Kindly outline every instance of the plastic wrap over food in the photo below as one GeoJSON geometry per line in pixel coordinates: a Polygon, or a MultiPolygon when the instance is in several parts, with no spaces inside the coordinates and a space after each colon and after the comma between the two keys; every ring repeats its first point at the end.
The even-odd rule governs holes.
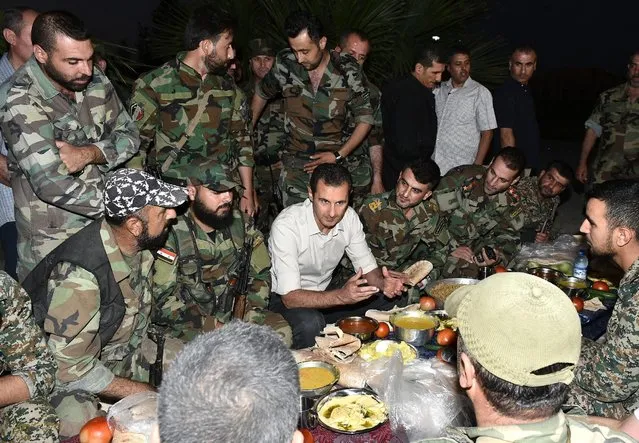
{"type": "Polygon", "coordinates": [[[128,396],[114,404],[109,410],[107,417],[107,421],[113,434],[112,443],[145,443],[150,442],[153,434],[156,430],[157,418],[157,393],[153,392],[142,392],[128,396]]]}
{"type": "Polygon", "coordinates": [[[559,271],[567,275],[572,275],[572,264],[580,249],[584,249],[584,245],[572,235],[566,234],[561,234],[554,242],[544,243],[528,243],[523,245],[520,251],[515,258],[515,262],[514,269],[524,271],[528,268],[541,267],[550,267],[559,271]]]}
{"type": "Polygon", "coordinates": [[[368,385],[380,396],[387,406],[392,429],[395,435],[405,435],[411,441],[442,436],[447,426],[472,426],[474,419],[471,403],[459,386],[456,371],[452,366],[434,359],[426,360],[417,360],[409,365],[403,365],[398,352],[387,361],[384,371],[378,372],[368,380],[368,385]]]}

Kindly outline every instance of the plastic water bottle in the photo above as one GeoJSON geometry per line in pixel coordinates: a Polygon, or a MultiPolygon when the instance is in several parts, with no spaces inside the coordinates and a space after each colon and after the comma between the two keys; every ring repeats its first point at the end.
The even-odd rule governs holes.
{"type": "Polygon", "coordinates": [[[573,276],[577,278],[582,280],[586,280],[587,274],[588,263],[588,259],[586,255],[584,250],[580,250],[579,254],[575,260],[574,265],[573,276]]]}

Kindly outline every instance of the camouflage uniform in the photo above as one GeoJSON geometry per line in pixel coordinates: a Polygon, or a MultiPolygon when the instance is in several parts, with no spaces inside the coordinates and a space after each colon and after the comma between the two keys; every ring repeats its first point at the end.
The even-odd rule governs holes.
{"type": "Polygon", "coordinates": [[[231,279],[236,277],[239,256],[247,235],[253,238],[254,242],[251,258],[250,283],[247,299],[249,308],[243,320],[253,323],[268,325],[281,335],[287,344],[291,345],[292,336],[291,329],[281,315],[267,311],[270,291],[270,259],[261,232],[246,224],[239,210],[233,210],[233,224],[228,228],[207,233],[197,224],[190,212],[179,217],[177,224],[173,226],[165,248],[178,256],[173,264],[158,258],[154,266],[154,307],[153,323],[167,327],[167,335],[189,342],[203,331],[210,330],[219,323],[228,323],[232,313],[216,309],[216,304],[222,301],[231,288],[231,279]]]}
{"type": "Polygon", "coordinates": [[[549,220],[553,213],[554,208],[558,206],[560,202],[560,197],[556,196],[551,198],[546,198],[540,195],[539,190],[538,177],[522,177],[519,182],[514,186],[520,197],[521,207],[524,218],[524,227],[540,232],[546,222],[545,230],[550,233],[554,220],[549,220]]]}
{"type": "Polygon", "coordinates": [[[366,199],[359,210],[359,215],[364,227],[366,238],[379,266],[386,266],[391,269],[402,270],[418,260],[427,259],[434,264],[433,278],[437,277],[446,260],[450,238],[447,228],[447,219],[440,216],[438,204],[433,200],[423,201],[413,208],[414,214],[411,219],[407,219],[402,208],[397,206],[395,190],[381,194],[374,195],[366,199]],[[424,248],[418,249],[419,244],[423,244],[424,248]]]}
{"type": "Polygon", "coordinates": [[[628,96],[628,84],[625,83],[604,92],[599,96],[599,100],[592,113],[585,123],[586,128],[591,128],[599,138],[599,144],[592,163],[592,174],[595,183],[622,178],[639,178],[639,100],[631,103],[628,96]]]}
{"type": "MultiPolygon", "coordinates": [[[[505,191],[493,196],[486,196],[483,189],[486,167],[478,165],[467,165],[454,168],[443,177],[434,195],[443,216],[447,218],[449,232],[452,238],[451,251],[459,246],[469,246],[477,255],[485,245],[497,248],[508,262],[517,250],[519,245],[519,231],[523,228],[524,218],[519,194],[513,185],[505,191]]],[[[449,256],[443,272],[444,276],[477,276],[477,266],[449,256]]]]}
{"type": "Polygon", "coordinates": [[[100,235],[116,281],[122,293],[126,307],[124,317],[117,331],[108,343],[101,343],[99,332],[100,312],[100,290],[95,276],[79,266],[64,262],[57,265],[49,277],[48,292],[51,302],[44,324],[44,330],[49,336],[48,345],[57,361],[56,389],[53,395],[52,402],[61,420],[60,434],[67,437],[75,435],[87,420],[97,415],[97,394],[109,386],[115,376],[148,382],[148,360],[142,353],[142,344],[145,339],[151,310],[152,293],[151,286],[153,257],[150,251],[142,251],[131,257],[124,256],[117,245],[113,232],[106,222],[102,221],[100,235]]]}
{"type": "MultiPolygon", "coordinates": [[[[49,394],[53,388],[56,368],[55,362],[47,347],[42,333],[33,320],[29,298],[25,291],[5,272],[0,271],[0,374],[7,373],[22,379],[29,389],[30,400],[0,408],[0,441],[32,442],[58,442],[58,419],[48,401],[49,394]]],[[[4,377],[0,375],[0,380],[4,377]]]]}
{"type": "MultiPolygon", "coordinates": [[[[373,112],[374,122],[373,126],[367,137],[362,144],[343,160],[343,164],[349,171],[351,175],[353,183],[352,199],[354,208],[360,207],[365,199],[370,195],[370,190],[373,172],[370,155],[370,147],[378,145],[383,146],[383,135],[381,105],[381,91],[373,84],[369,81],[362,71],[363,82],[369,90],[370,94],[370,101],[373,112]]],[[[349,116],[348,136],[352,135],[356,124],[349,110],[349,116]]]]}
{"type": "MultiPolygon", "coordinates": [[[[270,226],[279,211],[278,207],[281,203],[276,201],[275,194],[280,200],[278,182],[282,166],[279,162],[279,154],[284,141],[284,117],[283,102],[281,97],[269,100],[263,112],[255,126],[253,137],[255,149],[255,184],[261,209],[256,220],[256,227],[266,235],[270,230],[270,226]]],[[[255,92],[255,83],[250,81],[245,88],[246,97],[252,98],[255,92]]]]}
{"type": "Polygon", "coordinates": [[[16,72],[12,80],[0,87],[0,129],[9,149],[8,161],[13,172],[11,182],[15,200],[15,211],[18,234],[18,275],[22,281],[42,258],[67,238],[88,224],[102,213],[102,192],[105,173],[125,161],[137,152],[139,142],[137,129],[117,96],[112,84],[99,69],[94,69],[92,79],[85,91],[75,92],[76,102],[72,101],[57,90],[38,65],[35,58],[31,59],[16,72]],[[71,175],[60,158],[56,139],[78,146],[93,144],[101,151],[107,161],[104,165],[88,165],[80,172],[71,175]]]}
{"type": "Polygon", "coordinates": [[[135,167],[147,166],[153,168],[160,167],[170,155],[175,157],[168,170],[161,175],[170,182],[182,178],[174,172],[181,167],[195,166],[206,169],[208,163],[214,162],[230,169],[239,179],[238,166],[254,167],[253,152],[249,129],[250,119],[246,97],[230,77],[210,74],[203,80],[195,70],[182,62],[186,53],[179,53],[175,59],[142,76],[135,82],[133,94],[130,100],[132,117],[140,130],[140,153],[128,166],[135,167]],[[174,147],[184,135],[191,120],[197,112],[198,105],[206,94],[208,103],[199,123],[182,148],[177,152],[174,147]]]}
{"type": "Polygon", "coordinates": [[[599,343],[583,338],[580,360],[576,369],[568,404],[578,406],[588,414],[618,418],[625,417],[639,407],[639,328],[638,324],[639,312],[639,259],[637,259],[621,281],[618,293],[618,299],[608,324],[605,343],[599,343]]]}
{"type": "Polygon", "coordinates": [[[308,73],[303,66],[298,63],[291,49],[284,49],[278,53],[272,69],[257,86],[256,93],[264,99],[269,99],[281,93],[284,101],[284,119],[286,139],[282,153],[283,169],[279,180],[285,207],[306,200],[309,175],[304,172],[303,165],[310,162],[309,156],[316,152],[325,151],[337,152],[349,138],[348,128],[349,122],[374,124],[373,111],[371,107],[369,91],[362,77],[361,69],[353,57],[347,54],[330,53],[330,59],[316,93],[314,92],[308,73]]]}
{"type": "Polygon", "coordinates": [[[614,431],[604,426],[584,423],[573,419],[559,411],[559,413],[541,422],[517,425],[485,427],[455,428],[448,428],[444,437],[421,440],[417,443],[451,442],[456,443],[489,442],[495,443],[500,442],[553,443],[631,443],[636,441],[624,433],[614,431]]]}

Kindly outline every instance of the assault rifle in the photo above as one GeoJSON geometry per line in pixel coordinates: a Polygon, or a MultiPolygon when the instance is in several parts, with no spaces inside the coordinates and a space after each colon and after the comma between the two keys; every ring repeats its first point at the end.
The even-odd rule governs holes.
{"type": "Polygon", "coordinates": [[[226,298],[224,306],[224,312],[228,312],[232,311],[232,317],[238,319],[243,319],[244,315],[246,311],[247,297],[250,276],[251,259],[254,243],[253,238],[246,238],[238,260],[238,267],[235,282],[226,298]]]}
{"type": "Polygon", "coordinates": [[[148,334],[149,338],[156,343],[156,361],[150,365],[149,372],[149,383],[156,388],[159,387],[162,381],[163,367],[163,358],[165,339],[165,329],[161,327],[157,327],[153,325],[149,327],[148,334]]]}

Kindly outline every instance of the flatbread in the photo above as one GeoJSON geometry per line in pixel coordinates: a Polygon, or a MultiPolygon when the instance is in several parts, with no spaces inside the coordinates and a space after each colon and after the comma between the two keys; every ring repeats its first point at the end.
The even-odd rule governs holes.
{"type": "Polygon", "coordinates": [[[425,278],[429,275],[433,268],[433,264],[427,260],[422,260],[416,262],[405,270],[403,272],[409,275],[409,283],[411,286],[415,286],[425,278]]]}

